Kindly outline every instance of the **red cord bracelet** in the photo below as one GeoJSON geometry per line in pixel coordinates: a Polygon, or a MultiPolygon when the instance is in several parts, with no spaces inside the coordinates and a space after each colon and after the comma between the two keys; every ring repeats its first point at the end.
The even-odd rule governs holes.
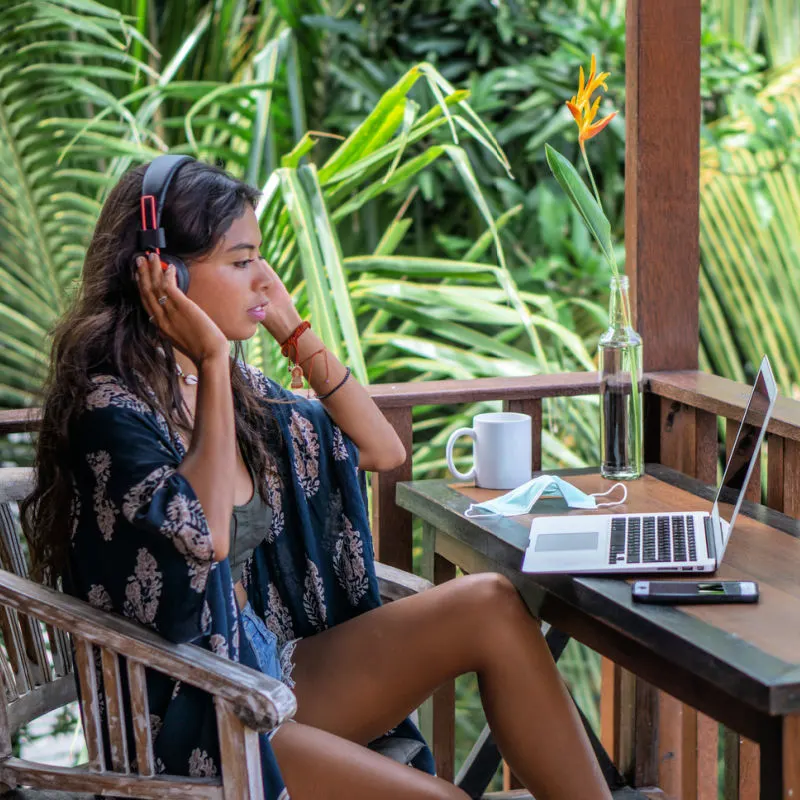
{"type": "Polygon", "coordinates": [[[280,346],[282,355],[285,357],[289,358],[289,347],[291,346],[294,351],[294,357],[291,359],[296,362],[297,360],[298,346],[297,341],[303,333],[311,328],[311,324],[307,321],[302,321],[290,335],[280,346]]]}

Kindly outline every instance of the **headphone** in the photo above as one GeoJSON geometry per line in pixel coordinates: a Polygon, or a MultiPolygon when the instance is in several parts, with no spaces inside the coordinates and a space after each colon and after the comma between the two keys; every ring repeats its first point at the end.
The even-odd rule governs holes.
{"type": "Polygon", "coordinates": [[[184,163],[195,160],[187,155],[162,155],[156,157],[149,165],[144,175],[140,202],[141,214],[141,228],[138,233],[138,248],[148,253],[154,252],[159,256],[163,270],[167,270],[170,265],[175,265],[177,284],[180,290],[184,293],[189,289],[189,270],[181,259],[162,250],[166,247],[166,239],[164,230],[161,226],[161,215],[167,192],[172,179],[184,163]]]}

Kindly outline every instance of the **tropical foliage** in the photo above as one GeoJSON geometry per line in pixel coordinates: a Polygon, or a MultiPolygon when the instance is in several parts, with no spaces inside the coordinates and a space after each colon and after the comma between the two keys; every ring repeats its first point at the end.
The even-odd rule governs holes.
{"type": "MultiPolygon", "coordinates": [[[[269,257],[327,341],[366,382],[515,375],[591,368],[598,338],[606,324],[608,268],[574,209],[555,184],[544,160],[544,141],[550,141],[574,163],[579,143],[565,104],[579,66],[592,51],[614,76],[624,76],[624,0],[373,0],[362,4],[347,0],[6,0],[0,9],[0,406],[34,405],[47,363],[47,332],[69,300],[99,208],[109,187],[129,166],[168,149],[215,161],[264,191],[259,213],[269,257]]],[[[800,18],[794,0],[705,0],[702,59],[701,364],[721,374],[743,379],[765,351],[772,356],[783,391],[799,393],[800,349],[797,344],[800,199],[797,134],[800,126],[800,18]]],[[[545,409],[544,456],[546,466],[597,463],[596,400],[553,401],[545,409]]],[[[615,242],[623,242],[624,117],[620,114],[597,141],[592,155],[599,190],[615,242]]],[[[447,435],[482,406],[419,408],[415,415],[415,474],[437,474],[447,435]]],[[[573,652],[564,671],[579,676],[585,711],[596,718],[597,661],[583,651],[573,652]]],[[[276,375],[285,369],[273,343],[263,336],[253,341],[248,356],[276,375]]],[[[461,692],[460,731],[483,724],[472,696],[461,692]]],[[[24,442],[0,443],[0,458],[23,462],[29,455],[24,442]]],[[[608,86],[615,107],[625,109],[621,79],[608,86]]]]}

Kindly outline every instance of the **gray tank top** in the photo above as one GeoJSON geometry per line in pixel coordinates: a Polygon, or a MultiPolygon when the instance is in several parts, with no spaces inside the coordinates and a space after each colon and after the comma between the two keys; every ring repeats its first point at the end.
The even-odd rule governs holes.
{"type": "Polygon", "coordinates": [[[230,566],[234,583],[241,580],[245,562],[249,559],[254,550],[267,536],[272,520],[272,508],[264,502],[257,488],[254,488],[254,494],[248,503],[240,506],[234,505],[230,528],[231,545],[229,555],[230,566]]]}

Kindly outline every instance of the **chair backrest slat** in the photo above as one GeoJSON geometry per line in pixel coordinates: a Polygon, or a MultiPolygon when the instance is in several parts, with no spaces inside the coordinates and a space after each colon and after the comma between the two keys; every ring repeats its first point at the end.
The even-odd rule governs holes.
{"type": "Polygon", "coordinates": [[[52,673],[48,659],[44,638],[43,627],[38,621],[25,614],[17,612],[24,648],[24,652],[28,667],[29,674],[32,682],[32,687],[37,687],[52,680],[52,673]]]}
{"type": "Polygon", "coordinates": [[[81,710],[85,742],[87,747],[89,769],[96,772],[105,772],[105,765],[100,707],[100,695],[97,678],[94,650],[92,644],[79,637],[75,637],[75,658],[77,666],[81,695],[81,710]]]}
{"type": "Polygon", "coordinates": [[[14,676],[14,683],[17,695],[24,695],[33,688],[33,679],[30,673],[28,662],[24,652],[24,644],[18,615],[16,611],[4,606],[0,610],[0,628],[7,653],[9,667],[14,676]]]}
{"type": "Polygon", "coordinates": [[[152,776],[155,770],[154,766],[153,745],[150,723],[149,703],[147,694],[145,678],[145,667],[140,663],[127,659],[128,680],[130,696],[131,712],[136,752],[136,762],[139,775],[152,776]]]}
{"type": "Polygon", "coordinates": [[[48,625],[46,628],[50,645],[50,651],[56,676],[61,677],[72,673],[71,654],[69,642],[67,635],[60,629],[48,625]]]}
{"type": "Polygon", "coordinates": [[[17,690],[15,677],[8,661],[5,657],[0,654],[0,680],[2,680],[3,688],[7,703],[11,703],[18,699],[19,695],[17,690]]]}
{"type": "Polygon", "coordinates": [[[0,504],[0,528],[3,532],[0,542],[0,563],[2,567],[23,577],[28,577],[28,571],[25,558],[16,529],[12,512],[8,502],[0,504]]]}
{"type": "MultiPolygon", "coordinates": [[[[42,697],[26,698],[25,708],[49,710],[46,700],[51,697],[54,702],[59,693],[42,690],[50,683],[71,674],[73,669],[69,639],[63,631],[44,625],[23,613],[4,608],[0,612],[0,630],[5,648],[5,654],[0,649],[0,671],[6,684],[6,696],[10,703],[32,692],[42,697]]],[[[28,468],[0,468],[0,567],[21,577],[29,577],[29,566],[21,535],[11,505],[19,502],[32,490],[34,483],[33,470],[28,468]]]]}
{"type": "Polygon", "coordinates": [[[128,746],[125,722],[125,713],[118,655],[103,648],[101,652],[107,730],[108,728],[111,763],[113,771],[129,774],[128,746]]]}

